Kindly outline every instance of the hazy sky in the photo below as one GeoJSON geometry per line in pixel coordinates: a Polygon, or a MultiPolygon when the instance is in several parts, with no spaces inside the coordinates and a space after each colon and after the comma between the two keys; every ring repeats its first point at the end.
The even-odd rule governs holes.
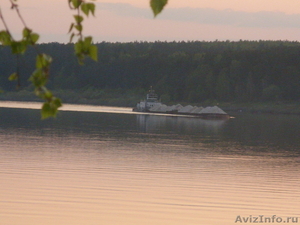
{"type": "MultiPolygon", "coordinates": [[[[300,17],[299,0],[185,0],[170,0],[163,13],[154,19],[149,6],[149,0],[96,0],[96,17],[90,17],[84,24],[84,35],[93,35],[95,42],[110,41],[108,42],[149,41],[183,41],[204,40],[208,41],[217,40],[283,40],[300,41],[300,17]]],[[[68,42],[69,38],[67,33],[74,13],[68,8],[67,0],[19,0],[18,3],[22,13],[28,26],[41,35],[41,42],[68,42]]],[[[21,24],[15,14],[10,9],[9,0],[1,0],[0,5],[1,9],[12,32],[16,37],[20,37],[21,24]]],[[[0,29],[3,29],[3,24],[0,22],[0,29]]]]}

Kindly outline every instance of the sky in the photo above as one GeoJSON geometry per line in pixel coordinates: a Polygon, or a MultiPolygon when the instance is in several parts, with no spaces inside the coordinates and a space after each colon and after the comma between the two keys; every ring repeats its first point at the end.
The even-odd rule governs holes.
{"type": "MultiPolygon", "coordinates": [[[[232,41],[245,40],[279,40],[300,41],[300,0],[294,0],[178,0],[170,0],[161,14],[154,18],[149,5],[149,0],[96,0],[96,16],[85,19],[84,24],[84,35],[93,37],[95,42],[123,42],[146,41],[211,41],[218,40],[223,41],[228,40],[232,41]]],[[[54,42],[67,43],[69,39],[68,31],[75,12],[70,10],[66,0],[18,0],[19,7],[28,27],[41,35],[40,43],[54,42]]],[[[20,38],[22,24],[14,11],[10,10],[9,0],[0,0],[0,7],[10,31],[16,39],[20,38]]],[[[0,22],[0,30],[4,29],[2,22],[0,22]]]]}

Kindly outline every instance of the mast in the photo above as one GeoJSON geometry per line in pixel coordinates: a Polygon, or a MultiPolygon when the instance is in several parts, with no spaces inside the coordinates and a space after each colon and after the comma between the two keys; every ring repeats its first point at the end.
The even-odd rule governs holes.
{"type": "Polygon", "coordinates": [[[150,88],[149,92],[146,97],[145,104],[145,110],[147,111],[149,109],[148,102],[151,103],[158,102],[158,96],[155,92],[155,91],[152,87],[151,85],[150,88]]]}

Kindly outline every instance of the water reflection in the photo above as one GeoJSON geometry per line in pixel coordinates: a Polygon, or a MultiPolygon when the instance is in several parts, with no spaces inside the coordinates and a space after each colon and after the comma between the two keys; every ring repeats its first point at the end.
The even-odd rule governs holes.
{"type": "Polygon", "coordinates": [[[201,132],[206,133],[216,133],[220,131],[227,120],[206,120],[198,118],[188,117],[179,117],[163,116],[141,115],[137,115],[137,123],[139,131],[148,132],[156,132],[160,133],[169,130],[180,133],[191,133],[189,134],[201,132]]]}
{"type": "Polygon", "coordinates": [[[0,123],[0,212],[1,224],[18,225],[88,224],[127,225],[153,224],[158,225],[183,225],[216,224],[233,225],[237,215],[245,216],[256,215],[299,216],[300,204],[299,178],[300,168],[299,154],[300,145],[298,136],[300,129],[299,117],[265,117],[241,116],[229,121],[209,121],[198,119],[143,115],[82,112],[61,112],[55,120],[40,121],[38,110],[10,109],[0,109],[1,118],[0,123]]]}
{"type": "Polygon", "coordinates": [[[257,151],[273,151],[271,152],[283,151],[291,153],[300,155],[300,140],[299,136],[300,132],[300,116],[272,115],[256,115],[246,114],[237,116],[234,120],[230,120],[230,123],[225,124],[224,131],[221,137],[221,141],[231,142],[239,144],[241,146],[246,146],[251,147],[254,151],[255,147],[257,151]]]}

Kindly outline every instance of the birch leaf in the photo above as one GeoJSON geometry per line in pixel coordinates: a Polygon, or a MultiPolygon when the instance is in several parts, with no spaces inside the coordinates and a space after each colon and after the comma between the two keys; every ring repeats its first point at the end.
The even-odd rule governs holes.
{"type": "Polygon", "coordinates": [[[160,13],[168,2],[168,0],[151,0],[150,3],[151,8],[153,12],[155,18],[159,13],[160,13]]]}

